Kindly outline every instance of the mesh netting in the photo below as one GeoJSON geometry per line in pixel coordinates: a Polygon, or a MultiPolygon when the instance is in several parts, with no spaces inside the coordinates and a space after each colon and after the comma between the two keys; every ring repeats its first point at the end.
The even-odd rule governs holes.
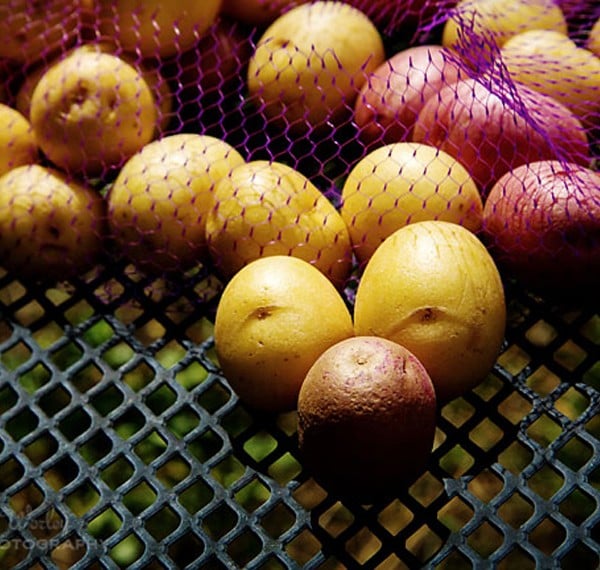
{"type": "Polygon", "coordinates": [[[78,0],[42,2],[11,0],[0,4],[0,328],[0,566],[7,568],[296,568],[598,568],[600,543],[599,315],[596,290],[600,284],[600,8],[596,1],[389,0],[316,3],[279,0],[182,2],[78,0]],[[262,414],[241,400],[219,364],[213,327],[223,290],[240,269],[261,256],[290,255],[308,261],[327,277],[352,312],[363,272],[380,244],[400,228],[429,219],[459,224],[481,240],[498,266],[505,290],[507,317],[502,345],[494,365],[475,387],[438,406],[433,447],[419,476],[384,499],[363,506],[320,484],[299,451],[297,410],[262,414]]]}

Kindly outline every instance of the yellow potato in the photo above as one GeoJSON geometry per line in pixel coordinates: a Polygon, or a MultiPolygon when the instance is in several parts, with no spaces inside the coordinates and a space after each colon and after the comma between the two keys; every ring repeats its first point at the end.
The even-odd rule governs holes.
{"type": "Polygon", "coordinates": [[[0,58],[7,58],[24,63],[30,63],[48,57],[74,42],[82,26],[85,9],[89,9],[86,0],[46,0],[42,2],[34,2],[30,0],[3,0],[0,5],[0,58]]]}
{"type": "Polygon", "coordinates": [[[241,400],[251,408],[271,412],[282,412],[296,408],[298,394],[307,372],[320,355],[329,347],[353,335],[352,319],[344,300],[328,279],[312,265],[300,259],[288,256],[272,256],[256,260],[239,271],[225,287],[217,309],[214,332],[216,353],[224,375],[241,400]]]}
{"type": "Polygon", "coordinates": [[[359,91],[369,74],[385,60],[384,46],[378,31],[365,14],[349,5],[340,2],[318,1],[298,6],[278,17],[264,32],[249,63],[247,75],[249,94],[262,105],[267,116],[277,123],[289,126],[297,132],[303,132],[315,127],[322,127],[328,120],[335,124],[350,112],[359,91]]]}
{"type": "Polygon", "coordinates": [[[366,262],[384,240],[396,230],[410,223],[427,220],[443,220],[461,224],[474,233],[481,228],[483,205],[478,188],[462,164],[446,153],[431,146],[418,143],[394,143],[379,148],[371,152],[353,167],[343,186],[341,214],[348,227],[355,254],[360,262],[366,262]]]}
{"type": "Polygon", "coordinates": [[[549,95],[567,107],[587,127],[600,124],[600,59],[587,49],[578,47],[574,41],[556,32],[544,30],[532,30],[512,37],[501,50],[501,57],[512,78],[536,91],[549,95]]]}
{"type": "Polygon", "coordinates": [[[367,264],[357,290],[354,312],[355,332],[357,336],[370,335],[379,336],[398,343],[408,349],[422,362],[432,379],[439,401],[444,402],[461,395],[478,384],[490,372],[501,349],[506,323],[506,312],[503,285],[496,265],[485,247],[473,233],[458,224],[441,221],[423,221],[400,228],[383,242],[367,264]]]}
{"type": "Polygon", "coordinates": [[[155,272],[169,271],[188,267],[203,260],[206,256],[205,228],[208,212],[213,204],[213,187],[220,179],[227,176],[231,169],[244,163],[244,159],[232,146],[217,138],[195,134],[178,134],[165,137],[147,145],[124,165],[107,195],[111,231],[125,255],[138,267],[155,272]]]}
{"type": "Polygon", "coordinates": [[[0,175],[1,175],[18,166],[36,163],[39,159],[39,152],[33,130],[28,120],[17,111],[6,105],[0,103],[0,175]]]}
{"type": "MultiPolygon", "coordinates": [[[[35,88],[46,71],[61,60],[67,57],[73,56],[77,57],[81,52],[106,53],[116,55],[116,47],[108,42],[82,44],[67,52],[64,56],[38,66],[28,73],[18,90],[15,99],[15,107],[25,118],[30,117],[31,101],[35,88]]],[[[118,56],[140,72],[152,90],[159,113],[159,132],[165,131],[172,116],[173,106],[173,98],[169,84],[161,75],[158,69],[145,62],[138,60],[134,57],[126,55],[118,56]]]]}
{"type": "Polygon", "coordinates": [[[83,185],[68,178],[64,173],[38,165],[26,165],[15,168],[0,178],[0,263],[7,269],[29,280],[63,280],[75,275],[80,275],[91,268],[98,260],[102,251],[105,232],[105,203],[99,194],[83,185]]]}
{"type": "Polygon", "coordinates": [[[207,239],[212,257],[220,272],[226,277],[230,277],[249,262],[262,257],[274,255],[289,255],[301,258],[311,263],[320,270],[338,287],[343,287],[351,269],[352,255],[350,239],[346,225],[333,205],[304,175],[290,167],[278,162],[252,161],[236,168],[215,187],[215,206],[209,213],[206,227],[207,239]]]}
{"type": "Polygon", "coordinates": [[[145,58],[165,58],[190,49],[205,33],[217,18],[221,9],[222,0],[180,0],[169,2],[161,0],[97,0],[99,17],[99,29],[104,36],[115,40],[123,50],[140,55],[145,58]]]}
{"type": "Polygon", "coordinates": [[[444,25],[442,43],[446,47],[457,49],[468,58],[476,62],[478,57],[485,54],[494,46],[500,47],[511,37],[521,32],[533,29],[546,29],[559,32],[566,36],[568,29],[564,14],[554,0],[460,0],[444,25]]]}
{"type": "Polygon", "coordinates": [[[111,54],[85,50],[80,51],[58,62],[42,75],[32,95],[30,118],[39,145],[48,158],[57,166],[68,171],[90,175],[98,175],[111,168],[119,167],[132,155],[153,139],[157,129],[158,113],[156,101],[148,84],[141,73],[120,58],[111,54]]]}

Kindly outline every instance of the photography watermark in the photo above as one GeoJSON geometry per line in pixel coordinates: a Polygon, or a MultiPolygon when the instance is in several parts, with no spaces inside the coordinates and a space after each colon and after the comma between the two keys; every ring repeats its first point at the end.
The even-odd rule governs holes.
{"type": "Polygon", "coordinates": [[[84,540],[76,537],[58,537],[64,528],[64,520],[55,512],[50,510],[39,516],[32,518],[34,510],[28,505],[25,509],[9,520],[7,529],[0,538],[0,550],[24,549],[28,550],[39,549],[45,551],[52,551],[60,547],[65,549],[78,550],[87,548],[84,540]],[[31,536],[22,536],[21,534],[25,529],[31,536]]]}
{"type": "Polygon", "coordinates": [[[28,551],[36,549],[46,552],[50,552],[59,548],[70,550],[86,550],[86,544],[83,540],[78,538],[60,539],[55,538],[45,539],[16,537],[8,538],[0,538],[0,550],[26,550],[28,551]]]}

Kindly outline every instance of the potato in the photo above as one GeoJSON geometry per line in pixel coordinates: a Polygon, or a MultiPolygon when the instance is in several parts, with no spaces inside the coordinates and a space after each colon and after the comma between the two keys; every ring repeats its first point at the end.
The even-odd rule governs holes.
{"type": "Polygon", "coordinates": [[[234,19],[243,23],[255,26],[263,26],[269,24],[286,11],[298,5],[308,2],[310,0],[223,0],[223,13],[234,19]]]}
{"type": "Polygon", "coordinates": [[[589,33],[586,44],[586,48],[600,58],[600,17],[598,17],[589,33]]]}
{"type": "Polygon", "coordinates": [[[169,2],[158,0],[96,0],[99,14],[99,30],[104,37],[114,39],[124,51],[140,55],[144,58],[166,58],[190,49],[202,37],[217,18],[222,6],[222,0],[180,0],[169,2]]]}
{"type": "Polygon", "coordinates": [[[340,289],[344,286],[351,270],[352,260],[352,249],[348,229],[341,216],[330,201],[300,172],[282,163],[254,160],[234,168],[229,175],[218,182],[214,190],[214,206],[208,213],[206,224],[206,238],[214,264],[223,277],[229,278],[249,262],[262,257],[273,255],[289,255],[303,259],[312,264],[325,275],[340,289]]]}
{"type": "Polygon", "coordinates": [[[484,195],[505,172],[522,164],[536,160],[559,158],[587,165],[590,159],[589,143],[584,127],[571,111],[548,95],[541,94],[523,85],[499,88],[498,78],[482,77],[478,78],[460,79],[455,83],[442,87],[437,96],[429,98],[420,112],[414,128],[413,141],[429,144],[447,152],[463,164],[484,195]]]}
{"type": "Polygon", "coordinates": [[[27,164],[32,164],[40,161],[40,155],[37,143],[31,125],[27,119],[16,110],[7,105],[0,103],[0,175],[4,174],[14,168],[20,166],[27,164]]]}
{"type": "Polygon", "coordinates": [[[0,263],[18,276],[33,281],[60,281],[76,275],[80,275],[92,268],[103,252],[105,232],[105,206],[102,197],[94,191],[56,170],[37,165],[25,165],[14,169],[0,177],[0,263]]]}
{"type": "Polygon", "coordinates": [[[414,355],[400,345],[382,338],[372,337],[354,337],[337,343],[329,348],[317,359],[308,372],[300,390],[298,401],[298,437],[300,454],[311,475],[328,491],[355,502],[370,502],[387,498],[401,491],[423,472],[432,448],[436,422],[436,397],[431,379],[423,366],[414,355]]]}
{"type": "Polygon", "coordinates": [[[355,164],[345,181],[342,191],[341,215],[348,227],[355,255],[360,263],[366,263],[382,242],[396,230],[410,223],[426,220],[444,220],[460,224],[474,232],[479,231],[482,221],[483,204],[478,188],[461,163],[443,151],[431,146],[417,143],[400,142],[377,148],[355,164]]]}
{"type": "Polygon", "coordinates": [[[377,29],[364,13],[342,2],[318,1],[299,6],[285,13],[274,21],[263,33],[248,66],[247,81],[249,94],[270,121],[281,128],[290,128],[297,134],[327,127],[327,123],[338,125],[349,117],[357,95],[368,74],[384,61],[385,55],[383,42],[377,29]]]}
{"type": "Polygon", "coordinates": [[[211,136],[188,133],[183,133],[164,137],[148,144],[126,162],[107,194],[109,221],[111,234],[125,256],[139,268],[150,273],[158,273],[184,270],[207,261],[208,255],[205,233],[208,214],[213,206],[213,189],[217,182],[228,175],[233,168],[244,163],[243,157],[228,143],[211,136]]]}
{"type": "Polygon", "coordinates": [[[360,130],[360,137],[367,145],[378,145],[410,140],[415,122],[420,111],[429,97],[438,93],[442,86],[456,81],[461,75],[461,66],[456,57],[443,47],[436,45],[421,45],[402,50],[388,59],[369,75],[358,96],[355,104],[354,119],[360,130]]]}
{"type": "Polygon", "coordinates": [[[136,152],[153,139],[157,131],[159,116],[159,107],[150,86],[142,73],[117,56],[92,50],[82,49],[51,66],[42,76],[34,89],[31,101],[30,118],[39,146],[50,161],[58,167],[73,174],[83,174],[87,176],[101,176],[111,169],[118,168],[136,152]]]}
{"type": "Polygon", "coordinates": [[[508,272],[518,277],[527,285],[548,295],[567,296],[597,293],[600,280],[600,173],[578,165],[552,161],[539,161],[518,168],[502,177],[492,189],[485,203],[483,228],[493,254],[508,272]]]}
{"type": "Polygon", "coordinates": [[[314,361],[330,346],[353,335],[352,318],[343,298],[323,274],[304,260],[289,256],[276,255],[256,260],[244,267],[227,283],[217,307],[214,334],[216,352],[223,374],[244,404],[254,410],[277,413],[295,409],[301,384],[314,361]]]}
{"type": "MultiPolygon", "coordinates": [[[[30,117],[31,101],[35,88],[44,74],[56,64],[69,57],[78,57],[83,53],[106,53],[116,55],[117,48],[109,41],[97,43],[87,43],[69,50],[62,55],[36,66],[30,71],[28,71],[16,94],[15,103],[16,108],[26,117],[30,117]]],[[[156,67],[139,60],[133,56],[120,54],[119,57],[141,73],[153,93],[158,111],[159,118],[158,132],[165,130],[170,120],[173,107],[173,96],[169,85],[156,67]]]]}
{"type": "Polygon", "coordinates": [[[20,0],[3,0],[0,4],[0,58],[7,58],[22,63],[31,63],[46,58],[51,57],[63,49],[65,45],[72,45],[76,40],[83,24],[83,18],[87,16],[90,8],[87,0],[46,0],[42,1],[20,0]]]}
{"type": "Polygon", "coordinates": [[[513,36],[501,49],[501,58],[512,79],[540,93],[551,96],[566,107],[588,128],[598,127],[600,123],[600,58],[587,49],[580,47],[571,39],[559,33],[546,30],[533,30],[513,36]]]}
{"type": "Polygon", "coordinates": [[[475,68],[481,67],[481,63],[493,59],[498,48],[502,46],[514,35],[532,29],[548,29],[567,35],[567,22],[562,11],[554,0],[460,0],[443,28],[442,44],[446,47],[455,49],[475,68]]]}
{"type": "Polygon", "coordinates": [[[357,290],[354,309],[355,332],[357,336],[377,336],[389,339],[407,348],[423,363],[433,382],[440,403],[462,395],[481,382],[491,370],[500,352],[504,336],[506,312],[503,284],[495,262],[481,241],[471,232],[458,224],[442,221],[423,221],[405,226],[392,234],[377,249],[366,266],[357,290]]]}

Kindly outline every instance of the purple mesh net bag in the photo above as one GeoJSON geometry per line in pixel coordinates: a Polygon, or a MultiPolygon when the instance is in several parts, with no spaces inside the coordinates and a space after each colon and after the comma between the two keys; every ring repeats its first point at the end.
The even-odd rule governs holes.
{"type": "MultiPolygon", "coordinates": [[[[26,568],[54,564],[62,568],[279,567],[475,567],[488,564],[509,567],[596,567],[599,529],[598,330],[597,290],[600,284],[600,10],[596,0],[216,0],[171,2],[131,0],[7,0],[0,5],[0,482],[0,566],[26,568]],[[366,506],[321,484],[304,462],[298,439],[297,409],[284,409],[277,417],[252,409],[224,374],[215,329],[221,299],[232,279],[252,262],[272,256],[297,256],[324,275],[352,314],[365,270],[381,245],[409,225],[448,221],[478,240],[498,273],[497,297],[487,296],[484,281],[464,281],[458,294],[422,303],[397,328],[434,331],[473,348],[483,341],[497,357],[475,384],[463,385],[471,365],[467,351],[452,359],[458,396],[436,404],[435,441],[413,478],[366,506]],[[450,332],[439,324],[477,295],[488,302],[450,332]]],[[[278,304],[265,301],[248,316],[261,323],[277,313],[278,304]]],[[[379,277],[385,291],[404,284],[400,271],[379,277]]],[[[432,272],[419,294],[454,280],[432,272]]],[[[297,359],[291,350],[281,361],[290,378],[297,359]]],[[[297,401],[300,386],[285,386],[287,401],[297,401]]],[[[431,333],[402,336],[417,347],[431,333]]],[[[323,296],[313,290],[306,296],[317,304],[323,296]]],[[[442,359],[441,342],[429,352],[442,359]]],[[[273,349],[272,336],[256,341],[273,349]]],[[[340,453],[363,452],[342,444],[340,453]]],[[[456,272],[472,273],[467,260],[456,272]]],[[[377,496],[377,480],[366,495],[377,496]]]]}
{"type": "MultiPolygon", "coordinates": [[[[338,207],[344,178],[359,160],[378,147],[403,142],[425,143],[453,156],[470,174],[484,198],[503,174],[523,164],[550,159],[593,168],[597,125],[595,25],[597,8],[592,5],[579,10],[547,0],[530,3],[516,2],[503,11],[491,0],[466,2],[347,2],[294,10],[307,2],[257,2],[255,8],[232,1],[184,10],[153,4],[88,2],[56,3],[48,7],[49,20],[43,28],[41,7],[23,2],[9,5],[4,19],[8,40],[3,55],[6,103],[29,120],[39,148],[39,159],[75,178],[107,191],[127,161],[150,142],[183,133],[214,137],[231,146],[245,161],[264,160],[287,163],[309,179],[338,207]],[[353,33],[362,41],[347,42],[353,33]]],[[[201,234],[185,227],[194,217],[176,222],[183,237],[170,239],[160,213],[149,223],[130,198],[130,233],[111,218],[111,193],[107,193],[109,232],[115,234],[117,249],[130,250],[122,235],[149,244],[149,256],[156,247],[167,249],[157,257],[174,259],[163,267],[154,263],[155,274],[213,262],[209,257],[168,250],[171,242],[187,243],[191,251],[203,251],[201,234]]],[[[169,215],[183,216],[183,202],[169,215]]],[[[494,236],[482,226],[481,233],[493,241],[494,236]]],[[[196,208],[197,219],[208,215],[196,208]]],[[[507,262],[510,252],[498,253],[507,262]]],[[[140,197],[140,210],[148,209],[140,197]]]]}

